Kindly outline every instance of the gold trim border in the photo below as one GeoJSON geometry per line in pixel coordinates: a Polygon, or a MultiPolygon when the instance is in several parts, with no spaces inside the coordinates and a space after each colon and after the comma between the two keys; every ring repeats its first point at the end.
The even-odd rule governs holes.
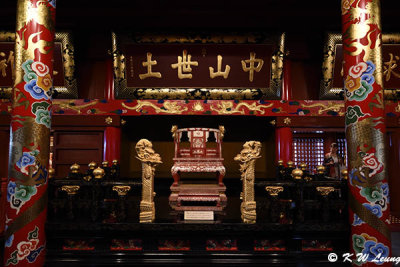
{"type": "Polygon", "coordinates": [[[115,97],[118,99],[203,99],[216,100],[220,99],[229,100],[278,99],[280,99],[283,73],[283,61],[285,50],[285,33],[273,34],[267,38],[262,36],[250,35],[243,36],[235,35],[223,35],[202,37],[198,35],[192,37],[188,36],[172,35],[141,35],[139,34],[129,38],[128,34],[123,34],[111,32],[112,46],[111,54],[113,58],[113,64],[115,97]],[[237,43],[239,44],[254,43],[276,44],[277,49],[272,56],[271,61],[271,73],[270,86],[267,88],[171,88],[135,88],[127,87],[126,72],[126,60],[121,48],[122,43],[212,43],[216,44],[223,43],[237,43]]]}
{"type": "MultiPolygon", "coordinates": [[[[60,42],[62,51],[61,51],[63,63],[64,71],[64,80],[65,86],[55,86],[54,88],[59,92],[59,96],[54,98],[61,99],[74,99],[78,98],[78,91],[77,82],[75,74],[74,48],[73,43],[72,34],[68,32],[56,32],[54,42],[60,42]]],[[[2,31],[0,34],[0,42],[15,42],[16,40],[15,32],[6,32],[2,31]]],[[[12,93],[12,87],[0,87],[0,99],[11,99],[12,93]]]]}
{"type": "MultiPolygon", "coordinates": [[[[334,75],[335,53],[335,46],[342,43],[342,33],[327,33],[324,44],[324,52],[322,67],[322,77],[320,83],[320,100],[341,100],[339,94],[344,88],[333,88],[332,83],[334,75]]],[[[400,44],[400,33],[388,33],[382,35],[382,44],[400,44]]],[[[400,92],[400,88],[395,88],[391,89],[384,89],[385,100],[398,100],[397,92],[400,92]]]]}

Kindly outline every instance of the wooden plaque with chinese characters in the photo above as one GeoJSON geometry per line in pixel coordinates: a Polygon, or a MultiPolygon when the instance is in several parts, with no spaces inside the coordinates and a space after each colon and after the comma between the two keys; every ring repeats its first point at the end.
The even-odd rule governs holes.
{"type": "MultiPolygon", "coordinates": [[[[67,33],[56,33],[54,48],[53,82],[53,86],[57,92],[55,98],[77,98],[78,93],[76,80],[74,76],[74,68],[73,47],[70,35],[67,33]]],[[[13,77],[15,74],[15,64],[14,66],[15,56],[14,52],[15,44],[15,34],[8,32],[0,32],[0,98],[10,98],[12,93],[13,81],[13,77]]]]}
{"type": "MultiPolygon", "coordinates": [[[[323,68],[322,67],[323,75],[321,82],[320,97],[323,99],[339,99],[344,86],[342,65],[343,57],[343,46],[341,40],[341,34],[328,34],[325,46],[323,68]]],[[[400,91],[400,34],[383,34],[382,41],[383,41],[382,48],[383,69],[384,89],[386,99],[391,99],[396,98],[396,91],[400,91]]]]}
{"type": "Polygon", "coordinates": [[[266,42],[257,42],[246,37],[236,37],[225,41],[222,36],[217,39],[192,38],[162,37],[121,38],[125,41],[113,34],[113,46],[115,85],[116,98],[157,99],[245,99],[278,98],[280,94],[283,62],[283,35],[277,35],[266,42]]]}

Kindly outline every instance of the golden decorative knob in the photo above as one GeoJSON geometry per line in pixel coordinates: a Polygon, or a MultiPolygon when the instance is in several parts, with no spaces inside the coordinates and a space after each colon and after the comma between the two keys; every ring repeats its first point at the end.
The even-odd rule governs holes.
{"type": "Polygon", "coordinates": [[[112,124],[113,120],[109,115],[106,119],[105,117],[105,123],[109,125],[112,124]]]}
{"type": "Polygon", "coordinates": [[[347,181],[348,177],[348,170],[347,169],[343,169],[341,172],[343,179],[346,179],[347,181]]]}
{"type": "Polygon", "coordinates": [[[289,168],[293,168],[294,166],[294,162],[292,161],[288,161],[287,164],[288,169],[289,168]]]}
{"type": "Polygon", "coordinates": [[[304,171],[307,169],[307,163],[302,163],[300,164],[300,168],[303,172],[304,171]]]}
{"type": "Polygon", "coordinates": [[[90,182],[90,181],[92,178],[92,176],[90,175],[86,176],[83,177],[84,181],[89,182],[90,182]]]}
{"type": "Polygon", "coordinates": [[[94,170],[96,168],[97,164],[97,163],[93,161],[88,164],[89,169],[94,170]]]}
{"type": "Polygon", "coordinates": [[[284,187],[280,186],[267,186],[265,189],[271,197],[272,196],[277,196],[279,193],[284,191],[284,187]]]}
{"type": "Polygon", "coordinates": [[[93,175],[95,179],[102,179],[104,177],[105,173],[104,169],[103,169],[99,167],[93,170],[93,175]]]}
{"type": "Polygon", "coordinates": [[[71,169],[71,173],[79,173],[80,167],[81,166],[76,163],[75,162],[72,166],[71,164],[70,171],[71,169]]]}
{"type": "Polygon", "coordinates": [[[317,172],[317,174],[322,175],[324,174],[326,169],[325,166],[322,165],[318,165],[316,168],[317,172]]]}
{"type": "Polygon", "coordinates": [[[112,162],[113,165],[117,165],[118,164],[118,160],[114,159],[112,162]]]}
{"type": "Polygon", "coordinates": [[[335,190],[334,187],[316,187],[316,189],[322,196],[326,196],[328,195],[335,190]]]}
{"type": "Polygon", "coordinates": [[[112,190],[117,192],[119,196],[126,196],[129,191],[132,188],[129,186],[113,186],[112,190]]]}
{"type": "Polygon", "coordinates": [[[278,166],[283,166],[283,160],[278,160],[278,166]]]}
{"type": "Polygon", "coordinates": [[[291,174],[293,178],[297,180],[301,179],[303,175],[303,171],[300,169],[297,168],[293,170],[291,174]]]}
{"type": "Polygon", "coordinates": [[[102,164],[103,167],[108,167],[109,163],[108,161],[103,161],[102,164]]]}
{"type": "Polygon", "coordinates": [[[77,193],[80,188],[80,186],[76,185],[65,185],[61,187],[61,190],[67,192],[68,195],[73,195],[77,194],[77,193]]]}
{"type": "Polygon", "coordinates": [[[55,169],[53,168],[49,168],[48,172],[49,178],[50,179],[54,178],[55,174],[55,169]]]}
{"type": "Polygon", "coordinates": [[[308,182],[312,181],[312,177],[310,177],[308,176],[303,179],[307,182],[308,182]]]}

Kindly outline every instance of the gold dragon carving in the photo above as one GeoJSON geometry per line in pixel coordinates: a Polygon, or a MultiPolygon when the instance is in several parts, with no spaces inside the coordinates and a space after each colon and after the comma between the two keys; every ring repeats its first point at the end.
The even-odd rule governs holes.
{"type": "Polygon", "coordinates": [[[256,203],[254,199],[254,191],[255,169],[255,163],[257,159],[261,157],[260,155],[261,151],[261,143],[257,141],[249,141],[244,144],[241,152],[233,159],[239,162],[241,175],[242,184],[241,201],[242,199],[241,208],[241,217],[243,222],[246,223],[252,224],[256,223],[256,203]]]}
{"type": "Polygon", "coordinates": [[[135,149],[136,149],[137,154],[136,158],[142,162],[142,199],[140,203],[140,223],[150,223],[154,221],[155,217],[155,211],[154,198],[155,194],[154,189],[154,182],[155,166],[162,163],[160,155],[155,152],[150,141],[146,139],[142,139],[137,142],[135,149]]]}
{"type": "Polygon", "coordinates": [[[342,116],[346,113],[341,109],[344,109],[344,103],[330,102],[329,101],[326,105],[321,103],[315,103],[307,105],[305,104],[301,104],[301,107],[306,108],[310,108],[319,107],[318,114],[320,114],[320,115],[326,112],[331,111],[337,112],[340,116],[342,116]]]}
{"type": "Polygon", "coordinates": [[[98,100],[95,100],[85,104],[76,104],[75,100],[55,100],[54,99],[53,104],[63,110],[72,110],[77,112],[77,114],[81,114],[83,109],[87,108],[94,105],[98,104],[98,100]]]}
{"type": "Polygon", "coordinates": [[[264,114],[265,112],[266,111],[262,109],[266,109],[269,108],[273,106],[273,103],[272,103],[268,105],[258,105],[255,103],[250,104],[243,102],[240,103],[234,107],[234,103],[230,101],[221,101],[221,102],[217,104],[217,108],[212,105],[210,107],[211,110],[215,111],[219,114],[232,114],[236,113],[245,114],[245,111],[240,108],[244,107],[248,109],[250,111],[259,112],[260,114],[264,114]]]}
{"type": "Polygon", "coordinates": [[[188,110],[188,108],[187,107],[183,107],[176,103],[171,101],[164,101],[162,108],[148,101],[139,101],[141,100],[137,101],[137,105],[133,107],[129,106],[124,103],[122,103],[122,107],[132,110],[136,110],[134,111],[139,112],[145,107],[150,107],[154,109],[156,113],[180,114],[188,110]]]}

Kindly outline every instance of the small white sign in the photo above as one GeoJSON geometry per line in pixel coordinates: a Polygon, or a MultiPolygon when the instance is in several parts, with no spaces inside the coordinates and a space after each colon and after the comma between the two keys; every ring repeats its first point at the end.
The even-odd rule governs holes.
{"type": "Polygon", "coordinates": [[[214,220],[214,211],[184,211],[184,220],[214,220]]]}

